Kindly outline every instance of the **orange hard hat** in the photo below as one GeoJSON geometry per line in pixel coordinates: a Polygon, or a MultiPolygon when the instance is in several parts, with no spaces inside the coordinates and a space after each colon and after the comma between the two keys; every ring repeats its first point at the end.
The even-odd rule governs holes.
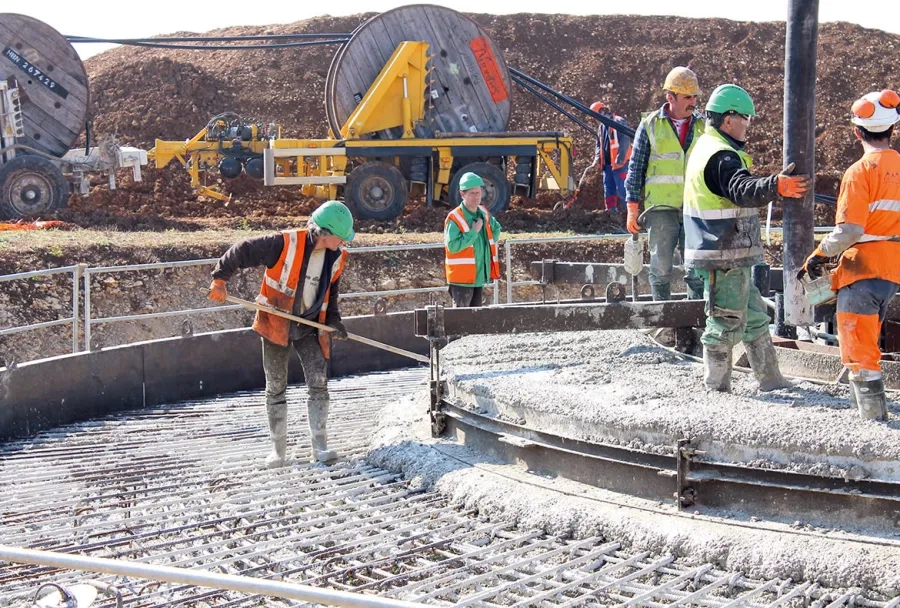
{"type": "Polygon", "coordinates": [[[602,101],[595,101],[590,107],[591,110],[595,112],[599,112],[607,107],[606,106],[602,101]]]}

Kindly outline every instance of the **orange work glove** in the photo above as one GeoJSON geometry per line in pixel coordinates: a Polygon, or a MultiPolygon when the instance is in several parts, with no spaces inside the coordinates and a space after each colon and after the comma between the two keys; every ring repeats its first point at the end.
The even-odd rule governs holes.
{"type": "Polygon", "coordinates": [[[226,285],[226,281],[220,279],[216,279],[211,282],[208,298],[213,301],[219,303],[226,303],[227,292],[226,285]]]}
{"type": "Polygon", "coordinates": [[[810,190],[811,181],[809,175],[789,175],[795,169],[795,163],[790,163],[777,177],[777,191],[780,196],[788,198],[801,198],[810,190]]]}
{"type": "Polygon", "coordinates": [[[639,209],[639,203],[634,201],[629,201],[627,204],[627,213],[626,226],[628,231],[633,234],[638,234],[640,231],[640,227],[638,223],[639,209]]]}

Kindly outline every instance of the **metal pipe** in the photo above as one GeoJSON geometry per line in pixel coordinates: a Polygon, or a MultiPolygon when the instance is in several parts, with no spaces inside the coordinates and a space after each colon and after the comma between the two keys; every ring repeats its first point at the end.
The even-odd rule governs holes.
{"type": "Polygon", "coordinates": [[[37,323],[29,325],[9,328],[0,329],[0,336],[9,335],[31,330],[35,330],[49,327],[71,323],[74,319],[70,318],[64,318],[51,321],[37,323]]]}
{"type": "Polygon", "coordinates": [[[511,242],[508,238],[505,242],[505,258],[507,270],[507,295],[506,304],[512,304],[512,286],[513,288],[512,279],[511,256],[511,242]]]}
{"type": "Polygon", "coordinates": [[[83,276],[84,282],[84,303],[85,307],[84,336],[84,352],[91,352],[90,339],[91,341],[91,310],[90,287],[90,269],[86,269],[83,276]]]}
{"type": "MultiPolygon", "coordinates": [[[[789,0],[785,49],[785,67],[783,151],[785,167],[794,162],[796,174],[807,174],[814,178],[815,91],[819,0],[789,0]]],[[[795,327],[812,325],[814,321],[813,308],[796,276],[806,258],[814,249],[814,186],[802,200],[795,199],[783,205],[783,256],[785,304],[785,322],[795,327]]]]}
{"type": "Polygon", "coordinates": [[[2,282],[19,279],[25,279],[40,276],[44,276],[72,272],[78,267],[73,265],[74,266],[68,266],[50,269],[17,273],[13,274],[0,276],[0,282],[2,282]]]}
{"type": "Polygon", "coordinates": [[[775,295],[775,335],[779,337],[790,339],[797,339],[796,326],[788,325],[785,320],[785,299],[783,293],[777,292],[775,295]]]}
{"type": "Polygon", "coordinates": [[[242,309],[245,307],[238,305],[220,306],[162,312],[158,313],[149,313],[133,315],[127,315],[112,317],[104,317],[92,320],[92,324],[98,324],[116,322],[139,320],[145,320],[153,318],[159,318],[184,315],[198,314],[220,312],[226,310],[233,310],[242,309]]]}
{"type": "Polygon", "coordinates": [[[313,587],[306,585],[184,568],[148,564],[126,560],[117,560],[19,548],[0,544],[0,558],[10,562],[46,566],[151,580],[275,597],[350,608],[421,608],[425,604],[329,589],[313,587]]]}
{"type": "Polygon", "coordinates": [[[72,350],[73,354],[78,352],[79,306],[79,285],[82,273],[87,266],[83,264],[78,264],[73,271],[72,307],[72,350]]]}

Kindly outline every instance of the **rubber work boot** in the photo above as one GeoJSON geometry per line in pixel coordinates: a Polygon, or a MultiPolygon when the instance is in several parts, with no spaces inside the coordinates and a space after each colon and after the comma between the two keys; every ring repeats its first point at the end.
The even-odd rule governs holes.
{"type": "Polygon", "coordinates": [[[696,346],[696,335],[692,327],[679,327],[675,329],[675,350],[682,353],[693,353],[696,346]]]}
{"type": "Polygon", "coordinates": [[[653,301],[666,301],[671,299],[671,285],[651,285],[651,289],[652,297],[653,301]]]}
{"type": "Polygon", "coordinates": [[[753,341],[745,344],[748,361],[759,384],[759,391],[766,392],[792,386],[790,382],[784,378],[780,371],[774,345],[770,336],[766,334],[753,341]]]}
{"type": "Polygon", "coordinates": [[[731,393],[732,351],[732,347],[723,345],[704,345],[703,358],[705,370],[704,381],[708,391],[731,393]]]}
{"type": "Polygon", "coordinates": [[[855,393],[857,409],[863,419],[883,421],[887,419],[887,412],[886,399],[883,378],[871,380],[854,379],[850,379],[852,389],[855,393]]]}
{"type": "Polygon", "coordinates": [[[337,458],[337,454],[335,450],[329,450],[327,447],[327,429],[326,425],[329,406],[329,398],[317,398],[309,397],[307,404],[312,447],[312,461],[326,463],[333,461],[337,458]]]}
{"type": "Polygon", "coordinates": [[[266,468],[276,468],[285,465],[286,453],[287,417],[287,403],[266,404],[270,433],[273,444],[273,449],[267,457],[265,462],[266,468]]]}

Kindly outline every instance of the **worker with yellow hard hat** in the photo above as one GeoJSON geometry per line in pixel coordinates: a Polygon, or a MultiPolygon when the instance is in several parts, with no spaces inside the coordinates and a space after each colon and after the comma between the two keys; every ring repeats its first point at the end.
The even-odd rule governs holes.
{"type": "MultiPolygon", "coordinates": [[[[648,230],[650,257],[649,280],[654,301],[671,299],[671,281],[675,248],[684,249],[684,231],[682,217],[685,159],[703,130],[703,123],[696,111],[701,91],[696,74],[688,67],[678,66],[669,72],[662,87],[667,102],[642,119],[636,131],[625,184],[627,200],[627,229],[633,234],[639,233],[642,227],[648,230]],[[641,203],[645,212],[640,216],[641,203]]],[[[695,299],[702,297],[703,283],[693,272],[687,272],[684,277],[689,297],[695,299]]],[[[693,341],[687,330],[679,330],[676,340],[680,349],[689,350],[693,341]]]]}

